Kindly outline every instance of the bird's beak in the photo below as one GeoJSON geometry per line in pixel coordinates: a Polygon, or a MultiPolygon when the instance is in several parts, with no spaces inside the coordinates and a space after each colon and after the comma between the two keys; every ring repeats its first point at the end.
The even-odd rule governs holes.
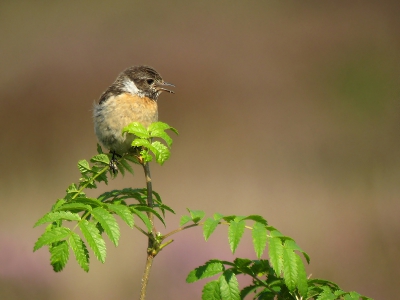
{"type": "Polygon", "coordinates": [[[173,84],[164,82],[160,83],[156,82],[155,85],[157,90],[161,91],[165,91],[170,93],[174,93],[175,92],[168,89],[164,87],[166,86],[170,86],[175,87],[173,84]]]}

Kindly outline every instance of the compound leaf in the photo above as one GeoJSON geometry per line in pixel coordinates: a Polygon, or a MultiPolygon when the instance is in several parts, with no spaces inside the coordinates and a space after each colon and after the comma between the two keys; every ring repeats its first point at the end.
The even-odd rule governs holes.
{"type": "Polygon", "coordinates": [[[232,270],[228,269],[220,276],[219,281],[220,290],[221,298],[223,300],[240,300],[240,296],[239,285],[236,277],[232,270]]]}
{"type": "Polygon", "coordinates": [[[105,262],[106,252],[105,242],[102,238],[99,232],[99,231],[93,223],[86,221],[88,220],[84,220],[79,223],[79,226],[83,234],[98,260],[103,263],[105,262]]]}
{"type": "Polygon", "coordinates": [[[195,282],[201,279],[202,279],[214,276],[224,271],[225,269],[223,265],[220,261],[210,260],[212,261],[209,261],[205,264],[191,271],[188,275],[185,282],[190,283],[195,282]]]}
{"type": "Polygon", "coordinates": [[[74,253],[76,259],[78,263],[85,272],[89,272],[89,254],[87,248],[85,244],[78,234],[72,232],[69,238],[69,244],[74,253]]]}
{"type": "Polygon", "coordinates": [[[60,211],[56,212],[52,212],[48,213],[36,222],[34,226],[35,227],[42,224],[59,220],[61,219],[66,220],[73,220],[78,221],[81,219],[79,215],[78,214],[67,211],[60,211]]]}
{"type": "Polygon", "coordinates": [[[127,206],[119,204],[107,204],[107,206],[110,210],[114,212],[119,216],[120,216],[123,221],[130,227],[133,228],[134,223],[134,219],[132,214],[130,210],[127,206]]]}
{"type": "Polygon", "coordinates": [[[39,238],[35,244],[34,248],[34,252],[35,251],[41,248],[42,246],[47,245],[60,241],[64,239],[69,235],[71,231],[69,228],[63,227],[55,227],[43,233],[39,238]]]}
{"type": "Polygon", "coordinates": [[[52,265],[55,272],[59,272],[63,270],[69,258],[69,250],[68,243],[64,240],[55,245],[56,246],[51,246],[50,245],[49,250],[51,254],[50,260],[52,265]]]}
{"type": "Polygon", "coordinates": [[[264,224],[259,222],[257,222],[253,225],[252,232],[253,243],[256,254],[258,258],[262,258],[261,257],[265,249],[267,241],[267,230],[264,224]]]}
{"type": "Polygon", "coordinates": [[[218,225],[219,223],[219,221],[217,220],[211,219],[213,218],[209,218],[204,222],[203,229],[203,234],[206,241],[207,241],[210,236],[214,231],[218,225]]]}
{"type": "Polygon", "coordinates": [[[240,241],[245,229],[245,222],[241,220],[242,221],[238,221],[234,220],[229,223],[229,230],[228,235],[230,247],[233,254],[234,254],[240,241]]]}
{"type": "Polygon", "coordinates": [[[94,208],[91,212],[95,219],[99,222],[106,233],[115,246],[118,246],[118,241],[120,237],[120,232],[118,224],[116,220],[113,215],[106,210],[100,207],[94,208]]]}

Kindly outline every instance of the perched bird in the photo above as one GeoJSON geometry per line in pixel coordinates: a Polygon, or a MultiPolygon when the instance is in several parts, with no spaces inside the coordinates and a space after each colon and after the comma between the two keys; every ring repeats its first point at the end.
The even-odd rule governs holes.
{"type": "Polygon", "coordinates": [[[94,110],[93,112],[95,132],[99,141],[115,155],[122,155],[130,150],[134,136],[130,134],[121,135],[124,127],[133,122],[138,122],[147,127],[152,123],[158,121],[158,113],[157,100],[162,91],[175,93],[165,87],[170,86],[174,87],[174,85],[165,82],[157,71],[150,67],[146,66],[134,66],[127,69],[120,74],[115,81],[101,96],[98,102],[94,104],[94,110]]]}

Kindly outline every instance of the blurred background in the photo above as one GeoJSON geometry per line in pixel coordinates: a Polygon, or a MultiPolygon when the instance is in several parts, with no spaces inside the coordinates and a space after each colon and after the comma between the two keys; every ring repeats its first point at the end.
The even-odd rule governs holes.
{"type": "MultiPolygon", "coordinates": [[[[79,159],[88,159],[96,153],[96,139],[93,131],[92,105],[122,70],[132,65],[147,64],[159,71],[165,80],[176,85],[176,95],[162,94],[159,100],[159,118],[181,131],[179,137],[175,137],[171,159],[162,167],[152,163],[153,187],[178,214],[167,216],[168,228],[157,227],[165,233],[176,228],[187,207],[204,210],[209,214],[260,214],[285,234],[291,236],[312,258],[307,270],[312,277],[332,280],[348,291],[352,290],[377,299],[396,299],[400,275],[400,184],[400,1],[284,1],[158,1],[4,1],[0,1],[0,140],[2,153],[0,179],[0,299],[88,299],[138,299],[147,242],[143,236],[121,223],[122,235],[117,249],[107,240],[108,251],[106,264],[99,263],[91,252],[90,273],[85,273],[79,268],[72,254],[64,271],[56,274],[51,269],[47,248],[32,254],[33,244],[43,232],[44,226],[33,229],[33,225],[80,175],[75,165],[79,159]]],[[[221,228],[205,243],[200,227],[175,235],[175,241],[155,259],[149,283],[148,299],[200,299],[203,282],[186,284],[185,279],[189,271],[211,258],[230,259],[237,257],[255,258],[248,231],[234,256],[230,254],[226,228],[221,228]]],[[[87,194],[93,196],[110,189],[145,186],[142,170],[135,165],[136,175],[116,179],[87,194]]]]}

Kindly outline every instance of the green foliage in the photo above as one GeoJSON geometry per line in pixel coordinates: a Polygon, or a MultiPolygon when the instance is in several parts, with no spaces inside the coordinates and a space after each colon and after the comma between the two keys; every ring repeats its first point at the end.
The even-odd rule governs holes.
{"type": "Polygon", "coordinates": [[[145,129],[140,123],[132,123],[123,130],[124,134],[135,134],[132,146],[139,147],[135,153],[124,154],[111,163],[112,154],[104,154],[100,146],[97,147],[97,154],[88,161],[83,159],[78,162],[78,169],[81,175],[78,184],[72,184],[67,188],[65,196],[57,200],[49,212],[39,219],[34,226],[48,224],[44,232],[38,239],[34,246],[35,251],[47,245],[49,249],[51,265],[56,273],[62,271],[68,262],[71,249],[78,264],[85,272],[89,271],[89,248],[100,262],[104,263],[106,258],[106,248],[105,235],[117,247],[120,237],[119,219],[131,228],[135,228],[148,237],[149,241],[147,253],[153,257],[174,240],[166,240],[174,234],[192,227],[202,226],[204,239],[208,240],[218,226],[227,226],[229,249],[235,253],[247,229],[251,231],[253,248],[257,259],[237,258],[231,262],[217,259],[213,259],[191,271],[185,280],[189,283],[217,276],[217,278],[205,284],[202,293],[202,299],[213,300],[238,300],[247,297],[260,300],[313,299],[317,300],[340,299],[348,300],[369,299],[354,292],[345,292],[335,284],[325,280],[307,278],[304,261],[310,263],[309,255],[301,249],[292,238],[285,236],[262,217],[258,215],[241,216],[233,215],[225,216],[216,212],[212,217],[205,218],[205,211],[187,209],[189,214],[181,217],[180,227],[164,235],[154,230],[153,219],[157,219],[166,227],[165,216],[166,211],[175,213],[171,207],[163,203],[159,194],[153,191],[149,196],[146,188],[129,188],[107,191],[96,198],[88,197],[85,193],[85,189],[96,189],[98,182],[108,184],[108,175],[115,179],[116,174],[110,170],[110,163],[115,164],[122,175],[127,171],[134,174],[131,163],[145,165],[154,158],[161,165],[170,157],[171,139],[165,130],[177,131],[165,123],[155,122],[145,129]],[[240,289],[238,275],[246,275],[252,277],[252,283],[240,289]],[[262,258],[265,252],[268,258],[262,258]]]}
{"type": "MultiPolygon", "coordinates": [[[[98,260],[104,263],[106,256],[106,244],[102,234],[105,233],[114,245],[118,246],[120,235],[120,228],[114,215],[118,216],[131,228],[135,227],[144,234],[148,235],[152,233],[153,227],[150,215],[154,216],[165,225],[164,217],[166,211],[174,213],[173,209],[163,203],[159,194],[153,191],[152,193],[153,207],[147,207],[147,190],[142,188],[133,189],[129,188],[107,192],[100,195],[96,198],[87,197],[84,191],[86,188],[93,189],[97,188],[97,184],[103,182],[108,185],[108,173],[115,177],[110,171],[111,154],[105,154],[98,144],[97,149],[98,154],[92,157],[89,161],[81,159],[78,163],[78,169],[81,174],[78,185],[73,183],[67,189],[64,198],[58,199],[50,211],[37,221],[34,226],[50,223],[43,234],[39,238],[34,247],[34,252],[44,246],[49,246],[51,264],[56,272],[63,270],[69,258],[69,251],[72,250],[78,263],[84,271],[89,272],[89,258],[88,245],[98,260]],[[145,226],[146,230],[135,224],[134,216],[138,216],[145,226]],[[74,231],[80,230],[81,236],[74,231]],[[76,221],[76,225],[70,224],[76,221]]],[[[125,131],[129,134],[134,134],[139,137],[133,141],[139,145],[148,145],[150,148],[143,148],[139,152],[144,153],[144,157],[134,154],[125,154],[117,159],[117,168],[123,176],[126,170],[133,174],[133,169],[130,163],[147,163],[150,152],[154,154],[158,163],[163,164],[170,156],[169,148],[172,144],[172,140],[164,131],[169,129],[176,133],[175,129],[164,123],[158,122],[145,129],[142,125],[135,123],[128,126],[125,131]],[[164,140],[167,146],[157,141],[151,143],[151,138],[160,138],[164,140]]]]}
{"type": "Polygon", "coordinates": [[[136,122],[130,124],[123,129],[123,133],[136,135],[136,139],[132,142],[132,146],[138,147],[142,147],[140,154],[146,163],[152,160],[151,152],[155,156],[156,162],[162,165],[170,156],[170,149],[172,145],[172,140],[165,130],[170,130],[177,134],[179,132],[174,128],[165,123],[161,122],[156,122],[151,124],[147,129],[141,124],[136,122]],[[165,142],[166,146],[159,141],[152,141],[153,138],[158,138],[165,142]]]}

